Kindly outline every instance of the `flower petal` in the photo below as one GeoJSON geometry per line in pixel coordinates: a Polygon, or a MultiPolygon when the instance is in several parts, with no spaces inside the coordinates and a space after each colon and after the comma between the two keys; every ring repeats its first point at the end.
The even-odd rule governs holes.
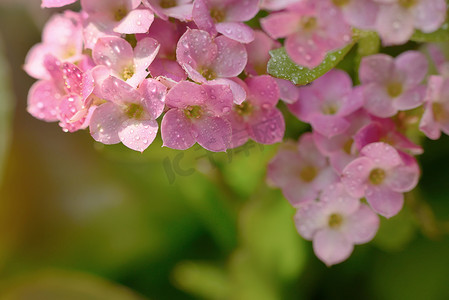
{"type": "Polygon", "coordinates": [[[142,152],[152,143],[155,138],[157,134],[158,128],[158,123],[154,120],[145,120],[127,119],[122,123],[118,132],[118,135],[122,143],[129,148],[133,150],[142,152]]]}
{"type": "Polygon", "coordinates": [[[170,109],[164,116],[161,125],[161,130],[163,145],[172,149],[185,150],[191,147],[195,144],[195,139],[192,134],[192,128],[191,123],[185,116],[182,110],[176,109],[170,109]]]}
{"type": "Polygon", "coordinates": [[[329,266],[339,263],[345,260],[349,257],[352,252],[354,247],[352,243],[348,241],[343,233],[333,230],[326,229],[322,229],[316,233],[313,239],[313,248],[315,253],[319,259],[329,266]]]}
{"type": "Polygon", "coordinates": [[[89,127],[90,129],[90,133],[95,140],[104,144],[115,144],[120,142],[120,139],[118,133],[121,127],[122,122],[126,121],[126,118],[123,112],[119,106],[111,102],[107,102],[97,107],[93,113],[91,118],[89,127]]]}

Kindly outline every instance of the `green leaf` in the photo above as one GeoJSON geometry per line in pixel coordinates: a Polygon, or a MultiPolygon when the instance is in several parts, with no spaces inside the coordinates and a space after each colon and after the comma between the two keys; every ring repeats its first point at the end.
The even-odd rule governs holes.
{"type": "Polygon", "coordinates": [[[417,29],[411,38],[412,41],[419,42],[442,42],[449,41],[449,21],[446,21],[442,26],[441,28],[431,33],[425,33],[417,29]]]}
{"type": "Polygon", "coordinates": [[[12,103],[13,103],[11,90],[10,86],[9,75],[9,70],[6,59],[4,56],[3,45],[3,41],[0,35],[0,183],[1,183],[3,174],[3,170],[10,142],[11,132],[11,123],[12,119],[11,115],[12,111],[12,103]]]}
{"type": "Polygon", "coordinates": [[[268,73],[275,77],[289,80],[298,85],[304,85],[309,83],[323,75],[336,66],[354,46],[355,42],[352,43],[341,49],[329,53],[320,65],[312,69],[300,66],[294,63],[285,51],[285,48],[281,48],[270,51],[271,58],[268,63],[268,73]]]}

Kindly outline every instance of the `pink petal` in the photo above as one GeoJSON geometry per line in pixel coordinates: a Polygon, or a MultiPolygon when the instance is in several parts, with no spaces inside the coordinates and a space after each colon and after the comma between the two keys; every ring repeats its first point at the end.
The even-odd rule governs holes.
{"type": "Polygon", "coordinates": [[[321,108],[323,100],[317,92],[312,86],[307,86],[299,89],[299,99],[294,103],[288,106],[291,112],[300,120],[304,122],[310,122],[311,118],[315,115],[321,112],[321,108]]]}
{"type": "Polygon", "coordinates": [[[383,216],[389,218],[397,214],[402,209],[404,201],[403,193],[396,192],[390,189],[388,186],[384,185],[377,186],[369,185],[367,188],[365,197],[370,205],[374,211],[383,216]]]}
{"type": "Polygon", "coordinates": [[[166,97],[166,103],[169,107],[184,108],[188,106],[198,105],[200,106],[204,104],[207,100],[207,96],[206,92],[203,87],[199,85],[192,82],[183,81],[179,83],[170,89],[166,97]]]}
{"type": "Polygon", "coordinates": [[[394,105],[397,110],[407,110],[415,108],[420,106],[423,102],[426,91],[426,86],[422,85],[418,85],[408,90],[394,100],[394,105]]]}
{"type": "Polygon", "coordinates": [[[344,225],[344,230],[343,228],[346,238],[355,244],[361,244],[366,243],[372,240],[376,234],[379,226],[379,217],[366,205],[360,205],[358,210],[354,213],[348,216],[344,225]]]}
{"type": "Polygon", "coordinates": [[[324,59],[327,53],[327,51],[332,49],[333,47],[330,48],[325,45],[322,40],[315,37],[313,39],[301,33],[297,33],[289,36],[287,38],[284,45],[286,50],[288,54],[296,64],[310,68],[314,68],[318,66],[324,59]]]}
{"type": "Polygon", "coordinates": [[[233,95],[233,100],[235,104],[239,105],[244,101],[246,100],[247,96],[247,94],[245,90],[236,78],[229,78],[231,79],[225,78],[219,78],[208,82],[210,83],[208,84],[213,84],[226,85],[230,88],[233,95]]]}
{"type": "Polygon", "coordinates": [[[118,132],[118,135],[122,143],[129,148],[133,150],[142,152],[152,143],[155,138],[157,134],[158,128],[158,123],[153,120],[144,120],[128,119],[122,123],[118,132]]]}
{"type": "Polygon", "coordinates": [[[405,78],[405,85],[412,87],[417,85],[421,83],[427,74],[428,70],[428,62],[426,57],[421,53],[417,51],[406,51],[401,54],[396,58],[394,63],[397,70],[403,74],[405,78]]]}
{"type": "Polygon", "coordinates": [[[252,75],[260,75],[267,74],[267,64],[270,58],[269,51],[275,48],[281,47],[279,43],[278,43],[263,32],[259,30],[255,30],[255,39],[250,43],[245,45],[248,53],[248,63],[245,69],[246,72],[252,75]]]}
{"type": "Polygon", "coordinates": [[[382,38],[382,42],[386,45],[398,44],[402,44],[408,41],[414,31],[414,19],[413,14],[404,8],[399,5],[385,5],[380,7],[379,15],[378,15],[376,27],[378,32],[382,38]]]}
{"type": "Polygon", "coordinates": [[[377,167],[380,167],[384,169],[390,169],[399,165],[403,163],[398,152],[395,148],[388,144],[381,142],[375,142],[377,143],[372,143],[366,146],[361,150],[361,154],[372,159],[377,167]]]}
{"type": "Polygon", "coordinates": [[[283,187],[287,186],[290,181],[296,181],[297,175],[300,171],[301,166],[296,163],[294,165],[290,162],[300,162],[302,159],[297,150],[295,145],[292,141],[287,141],[281,145],[276,156],[272,159],[268,165],[267,169],[267,178],[269,183],[277,187],[283,187]]]}
{"type": "Polygon", "coordinates": [[[225,151],[230,145],[232,132],[231,127],[229,122],[219,117],[205,117],[195,121],[193,124],[194,135],[196,136],[196,140],[201,146],[210,151],[216,152],[220,152],[225,151]]]}
{"type": "Polygon", "coordinates": [[[231,39],[237,41],[241,43],[247,44],[251,42],[255,39],[255,35],[252,28],[242,23],[232,22],[224,22],[216,24],[216,29],[218,32],[231,39]]]}
{"type": "Polygon", "coordinates": [[[103,37],[99,38],[94,48],[92,53],[94,61],[97,65],[104,65],[112,69],[119,74],[121,74],[125,68],[129,68],[134,66],[133,58],[134,58],[133,48],[131,46],[127,41],[121,38],[117,37],[103,37]]]}
{"type": "Polygon", "coordinates": [[[398,192],[406,192],[410,191],[415,188],[418,182],[419,178],[419,168],[416,162],[412,164],[408,165],[402,165],[395,168],[389,172],[386,183],[391,190],[398,192]]]}
{"type": "Polygon", "coordinates": [[[150,65],[154,60],[158,53],[160,48],[160,44],[155,39],[149,38],[145,38],[139,41],[134,49],[134,60],[135,71],[133,76],[127,80],[127,83],[134,87],[138,86],[147,76],[149,73],[147,70],[150,65]]]}
{"type": "Polygon", "coordinates": [[[117,104],[124,104],[132,102],[133,103],[140,103],[141,96],[137,90],[128,84],[121,80],[113,76],[109,76],[108,78],[103,81],[101,88],[101,92],[99,96],[104,99],[108,100],[117,104]]]}
{"type": "Polygon", "coordinates": [[[139,91],[142,96],[142,104],[152,119],[158,118],[162,113],[165,107],[165,101],[167,90],[166,86],[156,80],[152,79],[145,79],[139,87],[139,91]]]}
{"type": "Polygon", "coordinates": [[[214,21],[210,15],[210,9],[208,5],[208,1],[206,0],[195,0],[194,2],[194,6],[192,12],[192,17],[195,23],[198,27],[200,29],[206,31],[212,35],[215,36],[217,33],[214,21]]]}
{"type": "Polygon", "coordinates": [[[52,81],[37,81],[30,89],[28,95],[28,102],[27,111],[33,116],[38,119],[43,120],[49,122],[53,122],[58,120],[58,111],[59,103],[63,95],[61,94],[60,90],[56,87],[52,81]]]}
{"type": "Polygon", "coordinates": [[[121,127],[121,125],[126,119],[124,113],[120,107],[115,104],[111,102],[107,102],[97,107],[93,113],[91,118],[89,127],[90,129],[90,133],[95,140],[104,144],[115,144],[120,142],[120,139],[118,133],[121,127]]]}
{"type": "Polygon", "coordinates": [[[71,4],[77,1],[78,0],[42,0],[41,8],[42,7],[48,7],[46,8],[55,7],[60,7],[71,4]]]}
{"type": "Polygon", "coordinates": [[[439,125],[435,120],[433,113],[432,106],[433,102],[428,102],[430,103],[426,103],[424,112],[419,125],[419,129],[429,138],[435,140],[439,139],[441,135],[440,127],[439,125]]]}
{"type": "Polygon", "coordinates": [[[267,17],[260,20],[261,25],[264,31],[273,38],[276,39],[286,37],[293,34],[297,31],[299,26],[298,22],[299,18],[298,14],[289,12],[283,12],[271,14],[267,17]]]}
{"type": "Polygon", "coordinates": [[[259,10],[259,0],[254,0],[242,1],[239,0],[235,1],[228,1],[228,4],[226,8],[226,21],[237,22],[243,22],[248,21],[254,17],[255,17],[259,10]]]}
{"type": "Polygon", "coordinates": [[[177,59],[181,66],[189,65],[195,69],[199,69],[201,67],[210,65],[216,58],[218,51],[218,47],[212,40],[211,36],[205,31],[200,30],[188,29],[179,40],[176,51],[177,59]]]}
{"type": "Polygon", "coordinates": [[[286,186],[282,187],[283,194],[290,204],[295,207],[299,207],[307,202],[316,200],[320,192],[314,188],[311,184],[303,182],[299,179],[296,181],[291,180],[286,186]]]}
{"type": "Polygon", "coordinates": [[[392,74],[394,70],[394,62],[393,58],[385,54],[378,54],[369,56],[363,58],[360,65],[359,73],[360,81],[364,84],[374,82],[379,83],[383,83],[386,81],[390,74],[392,74]]]}
{"type": "Polygon", "coordinates": [[[358,210],[360,205],[360,200],[357,198],[349,195],[345,187],[342,183],[337,183],[335,184],[331,184],[325,187],[320,196],[320,202],[326,205],[323,209],[326,213],[332,214],[337,213],[346,216],[352,214],[358,210]]]}
{"type": "Polygon", "coordinates": [[[232,112],[226,117],[230,124],[232,129],[232,133],[231,142],[230,148],[235,148],[241,146],[247,142],[249,138],[249,132],[247,123],[244,121],[242,117],[235,112],[232,112]]]}
{"type": "Polygon", "coordinates": [[[322,229],[316,233],[313,239],[313,247],[314,251],[318,258],[324,262],[328,266],[340,263],[348,258],[352,252],[354,247],[352,243],[346,239],[346,237],[340,232],[333,230],[326,229],[322,229]]]}
{"type": "Polygon", "coordinates": [[[220,36],[215,39],[216,46],[218,51],[216,57],[212,65],[212,69],[216,72],[217,77],[234,77],[239,75],[244,69],[247,63],[247,54],[245,46],[238,42],[232,40],[224,36],[220,36]]]}
{"type": "Polygon", "coordinates": [[[297,211],[294,217],[295,224],[298,232],[302,237],[308,240],[312,240],[316,232],[322,228],[327,227],[326,221],[327,221],[322,212],[323,211],[322,206],[316,204],[318,203],[312,201],[300,206],[297,211]]]}
{"type": "Polygon", "coordinates": [[[172,149],[185,150],[191,147],[195,144],[195,139],[192,134],[192,128],[191,123],[186,117],[183,111],[178,109],[170,109],[164,116],[161,125],[161,130],[163,145],[172,149]]]}
{"type": "Polygon", "coordinates": [[[386,89],[381,85],[374,83],[363,86],[363,92],[365,100],[364,108],[370,113],[378,117],[385,118],[394,116],[397,112],[397,108],[393,104],[393,100],[387,93],[386,89]]]}
{"type": "Polygon", "coordinates": [[[354,0],[342,8],[345,18],[349,24],[355,27],[362,29],[373,29],[375,24],[378,13],[378,4],[370,0],[354,0]]]}
{"type": "Polygon", "coordinates": [[[148,69],[152,77],[156,78],[160,76],[169,78],[177,82],[179,82],[187,79],[187,75],[182,67],[175,61],[169,60],[171,59],[156,58],[149,67],[148,69]]]}
{"type": "Polygon", "coordinates": [[[250,135],[252,139],[261,144],[273,144],[282,141],[285,131],[285,123],[284,118],[282,114],[276,107],[270,109],[261,111],[252,116],[249,123],[250,127],[250,135]]]}
{"type": "Polygon", "coordinates": [[[312,116],[310,120],[313,129],[324,135],[329,138],[342,133],[348,129],[350,125],[348,121],[341,117],[333,115],[323,115],[317,114],[312,116]]]}
{"type": "Polygon", "coordinates": [[[233,95],[229,85],[215,85],[205,84],[201,86],[206,91],[208,99],[205,103],[205,107],[207,108],[208,112],[216,116],[221,116],[229,114],[231,111],[233,103],[233,95]]]}
{"type": "Polygon", "coordinates": [[[317,91],[321,94],[323,98],[328,99],[342,98],[349,94],[352,90],[353,83],[349,75],[345,71],[334,69],[312,82],[313,89],[317,91]]]}
{"type": "Polygon", "coordinates": [[[280,97],[279,89],[276,81],[271,76],[267,75],[263,75],[259,76],[253,77],[248,77],[245,81],[248,87],[249,93],[248,97],[254,105],[260,106],[265,109],[276,106],[280,97]]]}
{"type": "Polygon", "coordinates": [[[414,23],[415,27],[423,31],[423,32],[430,33],[437,30],[441,26],[442,26],[446,18],[446,11],[447,9],[445,0],[428,0],[426,1],[421,1],[416,4],[414,18],[414,23]]]}
{"type": "Polygon", "coordinates": [[[300,95],[299,88],[290,81],[282,79],[276,78],[275,79],[278,85],[280,93],[280,99],[286,103],[289,104],[295,103],[299,98],[300,95]]]}
{"type": "Polygon", "coordinates": [[[114,31],[123,34],[127,34],[146,33],[150,27],[154,19],[154,14],[148,9],[136,9],[129,12],[126,17],[119,22],[117,26],[114,27],[114,31]]]}
{"type": "Polygon", "coordinates": [[[365,195],[366,183],[368,179],[370,173],[374,166],[372,160],[366,157],[361,157],[356,159],[347,165],[344,169],[342,173],[342,182],[346,187],[349,194],[355,197],[361,198],[365,195]]]}

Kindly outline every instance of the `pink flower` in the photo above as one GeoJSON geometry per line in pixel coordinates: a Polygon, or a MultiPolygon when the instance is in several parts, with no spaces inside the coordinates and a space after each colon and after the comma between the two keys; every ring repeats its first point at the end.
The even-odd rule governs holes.
{"type": "Polygon", "coordinates": [[[422,104],[425,91],[425,86],[420,84],[427,74],[428,66],[427,60],[423,54],[415,51],[406,51],[394,59],[386,54],[377,54],[363,58],[360,66],[359,75],[362,84],[365,101],[364,107],[370,113],[378,117],[384,118],[393,116],[400,110],[407,110],[415,108],[422,104]]]}
{"type": "Polygon", "coordinates": [[[300,0],[261,0],[260,7],[265,10],[274,11],[282,10],[286,8],[290,5],[302,1],[300,0]]]}
{"type": "Polygon", "coordinates": [[[290,110],[302,121],[310,123],[314,130],[327,137],[331,137],[342,133],[351,125],[345,118],[360,108],[363,104],[363,99],[360,88],[353,89],[350,77],[343,71],[335,69],[314,81],[311,85],[300,88],[299,100],[289,106],[290,110]]]}
{"type": "Polygon", "coordinates": [[[232,127],[232,147],[234,148],[243,145],[250,138],[259,143],[264,144],[271,144],[282,141],[285,130],[285,122],[282,113],[276,107],[279,97],[279,91],[276,81],[271,77],[267,75],[261,75],[263,76],[251,77],[240,83],[247,89],[247,99],[239,105],[234,105],[232,111],[228,117],[232,127]]]}
{"type": "Polygon", "coordinates": [[[259,0],[247,0],[243,1],[239,0],[195,0],[192,14],[194,22],[195,22],[199,29],[207,31],[213,36],[217,35],[217,32],[233,40],[243,43],[250,43],[254,38],[254,33],[252,29],[243,23],[253,18],[259,10],[259,0]]]}
{"type": "Polygon", "coordinates": [[[351,196],[360,198],[365,197],[373,210],[382,215],[389,218],[395,215],[401,210],[404,200],[403,193],[411,190],[416,186],[419,175],[419,168],[415,160],[411,157],[400,153],[393,147],[383,142],[377,142],[365,146],[361,151],[361,156],[346,166],[343,172],[342,180],[351,196]]]}
{"type": "Polygon", "coordinates": [[[92,55],[94,62],[98,65],[103,65],[111,75],[123,80],[131,86],[136,87],[147,77],[149,73],[147,69],[156,57],[160,47],[159,43],[155,40],[151,38],[145,38],[139,41],[134,49],[131,46],[126,40],[118,37],[104,37],[99,39],[94,48],[92,55]]]}
{"type": "Polygon", "coordinates": [[[166,87],[159,82],[153,79],[145,79],[140,85],[138,89],[134,88],[121,80],[114,77],[110,76],[102,84],[100,97],[108,101],[98,106],[93,113],[90,122],[90,133],[95,140],[105,144],[115,144],[121,142],[126,146],[131,149],[142,152],[150,145],[156,136],[158,129],[158,124],[155,119],[159,117],[163,111],[166,92],[166,87]]]}
{"type": "Polygon", "coordinates": [[[148,7],[157,14],[157,16],[164,20],[168,20],[169,17],[177,19],[183,21],[187,21],[192,20],[193,0],[142,0],[143,4],[148,7]]]}
{"type": "Polygon", "coordinates": [[[357,133],[354,137],[355,144],[358,150],[360,150],[369,144],[376,142],[383,142],[389,144],[394,147],[399,151],[402,151],[414,155],[422,154],[423,150],[421,146],[416,145],[405,136],[398,131],[394,122],[392,119],[388,119],[373,118],[373,121],[362,128],[357,133]]]}
{"type": "Polygon", "coordinates": [[[178,43],[176,52],[178,62],[185,70],[190,78],[195,81],[201,83],[219,78],[226,78],[238,76],[243,70],[247,62],[247,52],[243,45],[224,36],[220,36],[216,38],[212,38],[210,34],[205,31],[188,29],[180,39],[178,43]]]}
{"type": "Polygon", "coordinates": [[[379,5],[372,0],[331,0],[333,4],[339,8],[342,12],[345,19],[347,23],[355,27],[363,29],[375,29],[376,21],[379,9],[379,5]]]}
{"type": "Polygon", "coordinates": [[[66,61],[74,63],[82,59],[83,43],[83,32],[80,15],[73,12],[67,11],[66,13],[54,15],[46,24],[43,30],[42,37],[42,42],[36,45],[29,51],[25,60],[24,70],[31,76],[38,79],[49,79],[50,77],[44,65],[44,59],[46,55],[50,54],[62,61],[66,61]]]}
{"type": "Polygon", "coordinates": [[[128,34],[143,33],[147,32],[154,19],[154,14],[148,9],[140,6],[142,0],[81,0],[81,6],[84,12],[87,13],[88,17],[87,23],[92,23],[93,26],[97,27],[100,32],[114,32],[124,34],[128,34]]]}
{"type": "Polygon", "coordinates": [[[77,1],[78,0],[42,0],[42,2],[41,7],[45,8],[45,7],[49,8],[56,7],[60,7],[71,4],[77,1]]]}
{"type": "Polygon", "coordinates": [[[350,42],[352,33],[350,27],[344,20],[340,11],[327,0],[316,1],[312,0],[305,0],[288,6],[286,11],[274,13],[261,20],[262,28],[272,37],[276,39],[281,38],[286,38],[284,46],[290,57],[298,64],[309,68],[313,68],[319,65],[325,57],[328,51],[338,49],[344,46],[350,42]]]}
{"type": "Polygon", "coordinates": [[[309,202],[304,205],[299,207],[295,216],[295,221],[298,232],[306,239],[313,240],[313,245],[314,251],[318,258],[328,266],[339,263],[347,259],[352,252],[355,244],[361,244],[366,243],[373,239],[379,227],[379,218],[368,206],[361,203],[358,198],[349,195],[341,183],[337,183],[329,186],[321,194],[318,201],[309,202]]]}
{"type": "Polygon", "coordinates": [[[427,91],[425,99],[425,110],[419,126],[420,130],[425,133],[425,135],[431,139],[438,139],[441,135],[441,131],[448,135],[449,135],[449,79],[441,76],[432,76],[429,78],[427,91]]]}
{"type": "Polygon", "coordinates": [[[415,28],[427,33],[435,31],[444,23],[446,16],[446,1],[442,0],[372,0],[380,4],[379,14],[378,15],[376,25],[377,30],[385,45],[400,44],[407,42],[412,35],[415,28]]]}
{"type": "Polygon", "coordinates": [[[224,116],[231,111],[233,100],[233,96],[229,87],[225,85],[216,85],[206,84],[200,85],[191,82],[183,81],[171,88],[167,95],[166,104],[169,109],[162,120],[161,129],[163,145],[175,149],[184,150],[189,148],[197,142],[207,150],[217,152],[224,151],[230,146],[231,130],[231,126],[224,116]]]}
{"type": "Polygon", "coordinates": [[[371,121],[368,115],[364,110],[360,109],[346,118],[350,125],[344,132],[329,138],[314,130],[313,134],[314,140],[320,152],[329,158],[330,163],[337,173],[341,174],[345,166],[356,158],[358,157],[359,151],[355,145],[354,136],[362,127],[370,123],[371,121]]]}
{"type": "Polygon", "coordinates": [[[297,145],[290,142],[284,143],[279,149],[277,154],[270,162],[268,166],[267,177],[268,182],[272,185],[281,188],[286,199],[294,206],[299,206],[309,201],[315,200],[323,189],[330,184],[338,181],[338,176],[329,165],[328,161],[317,149],[311,133],[307,133],[302,135],[297,145]]]}
{"type": "Polygon", "coordinates": [[[51,76],[51,80],[41,80],[35,83],[30,90],[28,96],[28,105],[27,109],[30,114],[39,119],[49,122],[60,121],[60,126],[66,131],[74,131],[87,127],[86,120],[90,104],[89,100],[94,88],[94,84],[90,72],[84,73],[76,66],[67,62],[62,63],[53,56],[49,55],[45,58],[45,65],[48,71],[51,76]]]}

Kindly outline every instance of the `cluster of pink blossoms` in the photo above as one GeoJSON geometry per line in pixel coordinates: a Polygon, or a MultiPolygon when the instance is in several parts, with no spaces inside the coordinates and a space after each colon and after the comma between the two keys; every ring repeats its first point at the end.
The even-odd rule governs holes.
{"type": "MultiPolygon", "coordinates": [[[[419,130],[432,139],[439,138],[441,130],[449,135],[449,67],[442,67],[439,75],[430,76],[425,86],[428,67],[427,59],[420,52],[408,51],[395,58],[381,53],[362,59],[359,71],[360,85],[354,88],[350,77],[344,71],[332,70],[306,87],[298,87],[289,81],[274,78],[267,74],[269,51],[281,47],[280,38],[284,39],[285,50],[296,64],[312,69],[321,63],[329,51],[337,50],[351,43],[353,28],[376,31],[385,45],[406,43],[416,28],[426,33],[437,30],[446,19],[446,0],[80,0],[81,12],[66,11],[51,18],[44,29],[41,42],[30,50],[24,66],[27,73],[38,80],[29,91],[28,110],[35,118],[50,122],[58,122],[65,132],[87,129],[96,141],[106,144],[122,143],[131,149],[142,152],[154,141],[160,128],[164,146],[185,151],[196,143],[208,150],[218,152],[243,145],[250,139],[262,144],[273,144],[283,141],[285,129],[284,116],[276,106],[281,99],[299,120],[311,124],[313,132],[304,134],[297,144],[286,141],[268,167],[268,178],[271,184],[281,188],[285,196],[297,210],[295,219],[299,234],[312,241],[316,255],[328,265],[341,262],[350,255],[355,244],[366,243],[374,237],[379,225],[378,214],[388,218],[397,214],[403,206],[404,194],[416,186],[420,170],[414,156],[423,151],[404,135],[398,112],[425,107],[419,130]],[[262,31],[246,25],[262,10],[266,16],[259,20],[262,31]]],[[[77,0],[42,0],[42,7],[59,7],[73,3],[77,0]]],[[[429,48],[436,63],[445,61],[438,49],[429,48]]]]}

